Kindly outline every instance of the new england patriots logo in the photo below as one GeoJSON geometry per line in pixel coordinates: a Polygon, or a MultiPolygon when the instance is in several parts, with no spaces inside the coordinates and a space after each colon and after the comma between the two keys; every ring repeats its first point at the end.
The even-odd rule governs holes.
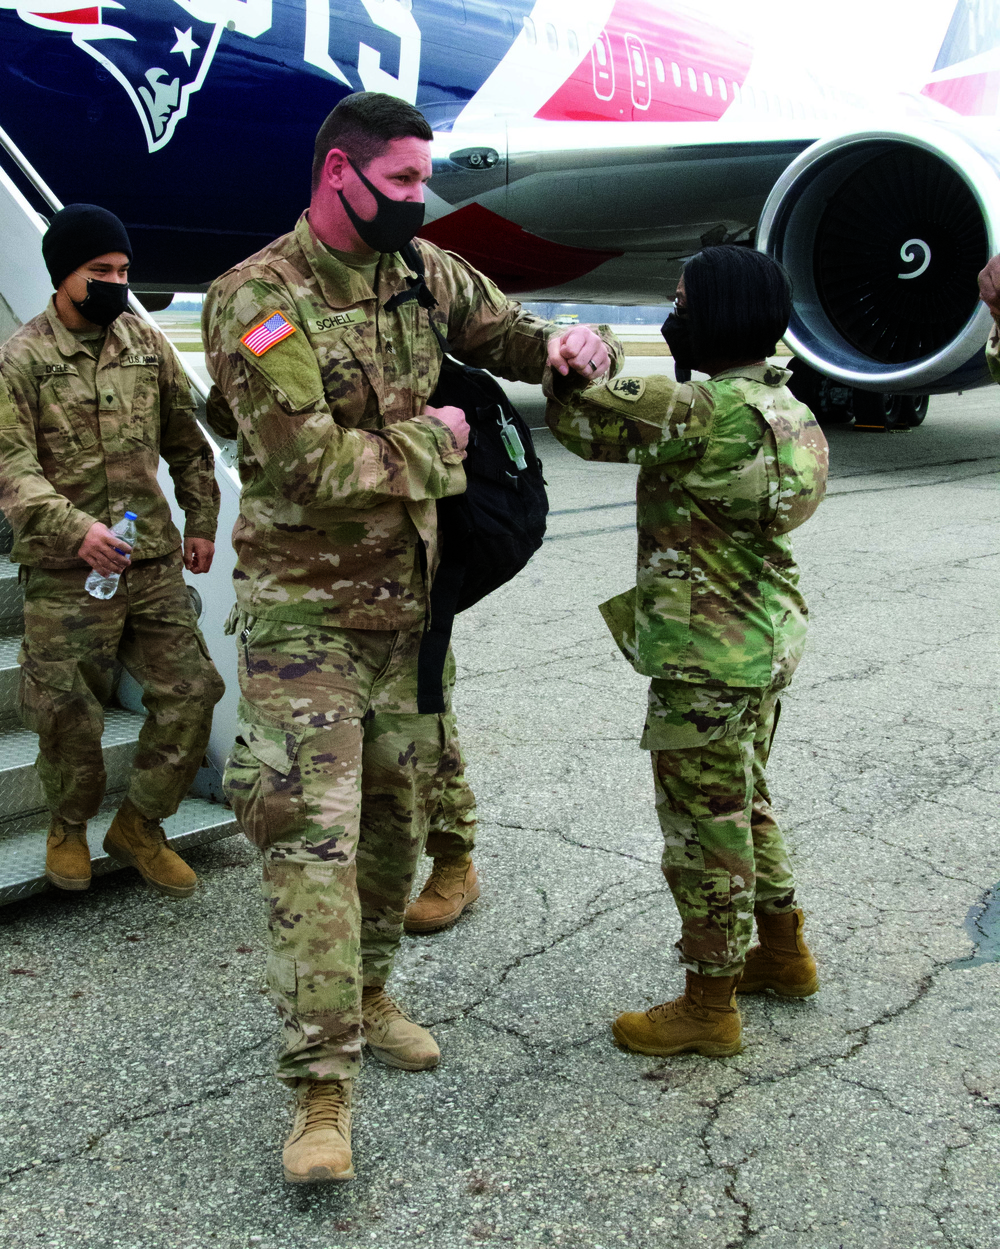
{"type": "Polygon", "coordinates": [[[253,28],[256,34],[270,26],[271,0],[109,0],[75,9],[72,0],[0,0],[0,8],[15,9],[20,19],[40,29],[69,35],[73,43],[100,63],[126,90],[142,122],[150,153],[159,150],[169,142],[179,121],[187,115],[190,97],[202,87],[224,30],[253,28]]]}

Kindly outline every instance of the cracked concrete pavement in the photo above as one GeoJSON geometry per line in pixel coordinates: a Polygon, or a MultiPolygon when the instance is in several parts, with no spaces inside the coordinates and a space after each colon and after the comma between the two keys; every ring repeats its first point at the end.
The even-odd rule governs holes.
{"type": "MultiPolygon", "coordinates": [[[[288,1189],[280,1180],[279,1147],[288,1125],[288,1097],[268,1075],[275,1027],[263,987],[263,928],[253,851],[236,838],[190,853],[203,884],[192,900],[173,903],[145,891],[130,872],[102,878],[83,896],[45,894],[0,911],[0,1041],[7,1078],[0,1094],[0,1237],[14,1247],[84,1245],[130,1249],[448,1248],[480,1244],[798,1249],[985,1249],[999,1245],[1000,1055],[996,1027],[1000,964],[976,953],[974,915],[1000,877],[1000,847],[995,834],[1000,394],[989,390],[934,400],[924,428],[889,437],[832,428],[831,497],[794,540],[814,618],[808,654],[786,702],[770,773],[792,850],[823,990],[810,1001],[746,1000],[744,1053],[732,1060],[639,1058],[615,1050],[607,1026],[616,1011],[657,1003],[679,992],[675,911],[662,879],[647,757],[638,750],[645,683],[628,669],[602,626],[596,603],[629,583],[633,556],[632,469],[581,465],[540,433],[552,501],[551,538],[521,578],[459,620],[457,706],[481,815],[482,901],[451,931],[405,942],[392,987],[437,1034],[445,1057],[436,1072],[412,1074],[367,1064],[354,1129],[358,1180],[326,1190],[288,1189]]],[[[541,424],[537,391],[512,387],[531,425],[541,424]]],[[[646,373],[663,362],[639,359],[628,367],[646,373]]]]}

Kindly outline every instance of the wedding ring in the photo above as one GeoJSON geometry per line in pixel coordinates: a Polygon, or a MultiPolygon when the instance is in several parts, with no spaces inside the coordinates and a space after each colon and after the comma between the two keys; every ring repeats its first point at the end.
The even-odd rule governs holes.
{"type": "Polygon", "coordinates": [[[597,367],[596,363],[592,360],[589,361],[589,366],[593,371],[597,372],[597,367]]]}

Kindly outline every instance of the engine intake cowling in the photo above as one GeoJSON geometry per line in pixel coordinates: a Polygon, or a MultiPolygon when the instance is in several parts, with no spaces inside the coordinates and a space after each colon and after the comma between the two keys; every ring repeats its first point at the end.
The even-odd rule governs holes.
{"type": "Polygon", "coordinates": [[[794,308],[786,339],[795,354],[826,375],[857,389],[896,393],[939,393],[976,386],[990,380],[982,353],[993,319],[978,297],[977,274],[997,247],[1000,230],[1000,155],[974,139],[938,125],[921,128],[882,130],[843,135],[814,144],[793,161],[771,191],[760,220],[757,246],[786,265],[794,284],[794,308]]]}

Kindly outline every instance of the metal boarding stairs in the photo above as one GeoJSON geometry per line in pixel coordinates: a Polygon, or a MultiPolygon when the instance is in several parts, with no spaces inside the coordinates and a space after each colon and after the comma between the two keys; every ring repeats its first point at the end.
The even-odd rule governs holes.
{"type": "MultiPolygon", "coordinates": [[[[17,660],[23,626],[23,598],[18,582],[18,567],[9,560],[13,537],[10,525],[0,513],[0,906],[51,887],[43,874],[49,818],[34,765],[38,737],[21,727],[17,707],[19,672],[17,660]]],[[[239,481],[232,467],[234,446],[221,443],[201,424],[216,453],[216,476],[222,495],[215,561],[211,572],[188,583],[210,653],[226,684],[227,693],[215,709],[212,735],[205,762],[177,813],[162,823],[168,841],[176,850],[236,834],[238,826],[221,793],[221,772],[235,733],[237,689],[235,646],[222,630],[233,600],[231,574],[234,559],[228,540],[238,512],[239,481]]],[[[52,290],[41,258],[40,239],[46,223],[26,196],[32,194],[54,212],[62,205],[8,136],[0,128],[0,151],[11,171],[0,163],[0,342],[46,306],[52,290]]],[[[144,716],[139,685],[123,670],[114,702],[106,710],[102,748],[109,781],[100,813],[87,826],[94,876],[120,867],[100,850],[103,838],[125,791],[144,716]]],[[[159,480],[181,530],[184,524],[163,462],[159,480]]],[[[202,411],[208,388],[179,355],[202,411]]],[[[132,311],[152,320],[134,299],[132,311]]]]}

